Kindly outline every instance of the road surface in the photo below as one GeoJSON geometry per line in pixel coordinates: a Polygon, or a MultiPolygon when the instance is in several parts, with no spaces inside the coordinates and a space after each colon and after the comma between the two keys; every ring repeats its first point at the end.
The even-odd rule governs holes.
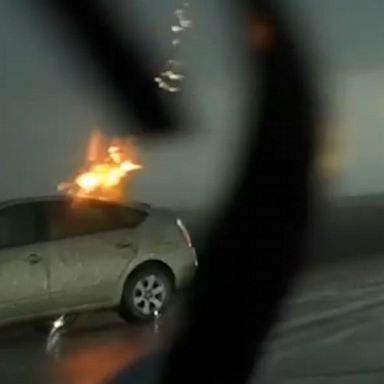
{"type": "Polygon", "coordinates": [[[263,365],[262,380],[253,382],[292,384],[353,384],[357,383],[372,384],[384,384],[384,255],[366,258],[351,259],[329,262],[306,271],[288,304],[282,321],[275,331],[267,348],[268,352],[263,365]]]}
{"type": "MultiPolygon", "coordinates": [[[[287,304],[282,321],[275,330],[268,345],[260,376],[252,380],[252,383],[285,384],[380,384],[384,383],[384,255],[366,258],[346,259],[314,265],[306,270],[287,304]]],[[[0,364],[2,384],[53,382],[50,375],[59,368],[71,375],[85,375],[96,369],[106,369],[93,364],[98,359],[105,360],[105,355],[112,352],[115,360],[134,360],[148,346],[161,341],[162,327],[157,334],[152,324],[144,326],[129,326],[111,312],[82,315],[78,321],[61,335],[57,350],[58,360],[55,360],[55,353],[46,354],[46,334],[39,332],[31,325],[23,325],[4,328],[0,331],[0,364]]]]}

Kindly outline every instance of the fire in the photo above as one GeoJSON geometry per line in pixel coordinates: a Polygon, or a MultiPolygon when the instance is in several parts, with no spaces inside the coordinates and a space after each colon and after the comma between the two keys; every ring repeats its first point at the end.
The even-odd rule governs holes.
{"type": "Polygon", "coordinates": [[[115,139],[109,142],[97,131],[92,134],[89,142],[88,147],[86,164],[73,180],[59,185],[59,189],[78,197],[90,197],[111,200],[120,199],[122,195],[124,185],[130,174],[143,168],[135,159],[135,152],[131,141],[127,140],[119,140],[115,139]]]}

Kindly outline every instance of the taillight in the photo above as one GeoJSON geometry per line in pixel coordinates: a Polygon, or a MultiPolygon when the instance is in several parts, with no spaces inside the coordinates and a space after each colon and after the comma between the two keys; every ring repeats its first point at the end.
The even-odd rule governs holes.
{"type": "Polygon", "coordinates": [[[186,227],[180,218],[176,220],[177,225],[179,228],[183,236],[189,247],[192,247],[192,242],[191,237],[186,227]]]}

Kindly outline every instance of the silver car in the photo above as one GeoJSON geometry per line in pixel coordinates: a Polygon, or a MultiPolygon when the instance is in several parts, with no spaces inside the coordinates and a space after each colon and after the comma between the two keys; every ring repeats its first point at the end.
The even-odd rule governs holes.
{"type": "Polygon", "coordinates": [[[170,302],[175,291],[190,281],[197,267],[196,255],[188,233],[182,222],[167,210],[156,209],[144,204],[127,205],[87,199],[75,200],[65,197],[51,197],[10,201],[0,205],[0,324],[105,308],[115,308],[124,319],[151,319],[155,312],[164,310],[170,302]]]}

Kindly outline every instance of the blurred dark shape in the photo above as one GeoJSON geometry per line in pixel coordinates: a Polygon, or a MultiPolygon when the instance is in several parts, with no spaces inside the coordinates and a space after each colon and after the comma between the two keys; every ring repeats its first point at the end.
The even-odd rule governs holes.
{"type": "Polygon", "coordinates": [[[54,11],[59,20],[59,25],[65,27],[81,50],[89,54],[103,78],[108,84],[116,97],[116,103],[125,114],[129,113],[134,115],[139,123],[129,127],[129,133],[135,133],[155,135],[172,133],[176,133],[176,116],[171,107],[172,102],[167,94],[167,102],[154,81],[155,71],[150,68],[137,40],[133,38],[137,33],[134,27],[134,20],[130,20],[131,34],[123,34],[118,27],[119,23],[114,18],[112,13],[97,0],[41,0],[48,11],[54,11]]]}
{"type": "MultiPolygon", "coordinates": [[[[315,124],[315,113],[313,95],[306,66],[281,11],[267,1],[254,1],[249,8],[251,19],[251,47],[254,63],[254,75],[261,80],[261,92],[254,92],[249,118],[248,147],[245,152],[244,168],[239,170],[237,186],[216,224],[202,256],[187,316],[189,325],[184,333],[177,339],[168,359],[162,382],[169,384],[177,383],[194,384],[200,382],[241,384],[247,381],[259,359],[267,336],[278,317],[280,305],[302,263],[306,244],[312,161],[312,153],[315,124]]],[[[252,79],[255,89],[258,83],[252,79]]]]}
{"type": "Polygon", "coordinates": [[[111,380],[109,384],[124,384],[128,383],[137,384],[153,384],[158,382],[161,374],[161,370],[166,358],[166,354],[157,352],[150,355],[140,358],[133,366],[129,366],[122,370],[111,380]]]}

